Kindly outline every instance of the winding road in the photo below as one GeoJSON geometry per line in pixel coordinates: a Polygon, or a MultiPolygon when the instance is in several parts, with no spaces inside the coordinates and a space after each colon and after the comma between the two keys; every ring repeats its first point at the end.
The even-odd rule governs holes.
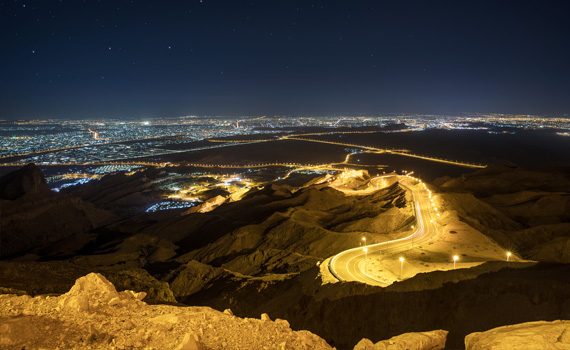
{"type": "Polygon", "coordinates": [[[400,176],[400,184],[412,191],[416,220],[415,231],[410,235],[406,237],[376,244],[366,245],[367,252],[361,247],[346,250],[332,257],[329,261],[328,268],[335,278],[341,281],[356,281],[372,285],[385,286],[385,284],[371,276],[361,269],[362,265],[366,269],[366,259],[379,254],[393,254],[411,249],[414,245],[418,245],[429,240],[435,235],[436,231],[431,212],[433,205],[431,201],[431,192],[427,190],[424,184],[415,189],[411,186],[414,180],[406,176],[400,176]]]}

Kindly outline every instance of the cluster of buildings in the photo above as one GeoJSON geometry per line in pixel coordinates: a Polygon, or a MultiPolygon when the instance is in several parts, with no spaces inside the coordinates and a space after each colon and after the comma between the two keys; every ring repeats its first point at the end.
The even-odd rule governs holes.
{"type": "Polygon", "coordinates": [[[485,130],[491,133],[514,132],[518,129],[551,130],[556,134],[563,136],[570,132],[570,117],[545,117],[528,115],[474,114],[456,116],[408,114],[409,115],[301,117],[276,116],[270,117],[245,117],[233,118],[211,117],[188,117],[156,119],[151,121],[93,120],[66,121],[58,120],[38,120],[18,122],[0,122],[0,161],[22,164],[32,162],[39,164],[83,164],[116,161],[219,147],[223,145],[209,145],[199,144],[201,140],[260,134],[293,134],[309,128],[324,128],[323,130],[370,127],[382,127],[392,124],[398,124],[407,130],[419,131],[429,129],[464,130],[485,130]]]}

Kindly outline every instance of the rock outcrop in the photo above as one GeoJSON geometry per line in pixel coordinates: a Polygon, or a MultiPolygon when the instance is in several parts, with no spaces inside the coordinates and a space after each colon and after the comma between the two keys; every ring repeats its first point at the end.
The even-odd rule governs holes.
{"type": "Polygon", "coordinates": [[[446,339],[448,332],[444,330],[434,330],[436,331],[424,332],[419,332],[405,333],[391,338],[387,340],[380,341],[374,344],[373,342],[365,338],[360,341],[354,348],[354,350],[443,350],[445,347],[446,339]]]}
{"type": "Polygon", "coordinates": [[[326,350],[333,349],[323,339],[307,331],[293,331],[286,320],[271,321],[266,315],[255,319],[232,316],[231,311],[222,313],[207,307],[150,306],[142,301],[146,294],[129,291],[117,292],[113,285],[101,275],[92,273],[77,280],[69,292],[58,297],[40,296],[33,298],[29,296],[0,295],[0,348],[14,349],[31,348],[132,349],[171,349],[188,350],[225,349],[321,349],[326,350]]]}
{"type": "Polygon", "coordinates": [[[109,212],[98,208],[77,198],[52,192],[47,185],[43,176],[35,165],[30,164],[0,178],[0,207],[2,211],[0,218],[0,258],[6,258],[33,249],[42,249],[66,238],[73,237],[66,249],[77,250],[90,239],[86,234],[94,229],[111,223],[117,220],[116,216],[109,212]]]}
{"type": "Polygon", "coordinates": [[[19,169],[0,177],[0,199],[10,200],[14,200],[27,194],[30,195],[46,195],[52,193],[46,182],[44,177],[39,168],[32,163],[31,163],[19,169]]]}
{"type": "Polygon", "coordinates": [[[169,283],[170,288],[176,296],[179,301],[184,303],[194,295],[193,302],[199,302],[196,298],[195,293],[201,293],[211,294],[213,291],[231,288],[231,286],[236,287],[247,279],[241,278],[221,268],[214,267],[194,261],[190,261],[174,270],[162,279],[169,283]]]}
{"type": "Polygon", "coordinates": [[[0,291],[4,288],[8,290],[21,291],[33,296],[44,294],[63,294],[73,286],[76,279],[92,272],[97,272],[102,274],[115,285],[119,291],[126,290],[134,290],[143,291],[148,294],[144,301],[150,303],[173,303],[177,302],[167,283],[159,281],[145,270],[138,268],[122,269],[102,267],[96,268],[81,266],[65,261],[34,262],[36,261],[21,262],[0,261],[0,291]]]}
{"type": "Polygon", "coordinates": [[[570,320],[557,320],[550,322],[543,321],[531,322],[495,328],[484,332],[471,333],[465,337],[465,350],[499,350],[522,349],[559,350],[565,350],[570,349],[570,320]]]}
{"type": "Polygon", "coordinates": [[[141,292],[137,293],[132,291],[117,292],[113,284],[100,274],[95,273],[91,273],[78,279],[70,291],[59,297],[58,306],[63,309],[70,309],[74,311],[89,311],[93,312],[100,308],[104,308],[105,305],[111,306],[119,304],[125,305],[132,302],[143,300],[146,296],[146,292],[141,292]]]}

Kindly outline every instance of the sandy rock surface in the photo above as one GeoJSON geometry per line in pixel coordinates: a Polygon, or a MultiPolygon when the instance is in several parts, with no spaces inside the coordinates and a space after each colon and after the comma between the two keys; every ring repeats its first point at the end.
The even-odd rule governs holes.
{"type": "Polygon", "coordinates": [[[448,332],[444,330],[433,330],[435,331],[423,332],[417,332],[405,333],[391,338],[387,340],[380,341],[374,344],[373,342],[365,338],[360,341],[354,348],[354,350],[440,350],[445,348],[446,339],[448,332]]]}
{"type": "Polygon", "coordinates": [[[114,286],[100,274],[92,273],[77,280],[69,292],[58,297],[46,296],[31,297],[5,294],[0,296],[0,349],[167,349],[191,350],[198,349],[333,349],[323,339],[307,331],[293,331],[286,320],[273,320],[266,314],[261,315],[259,319],[241,318],[232,315],[231,310],[220,312],[207,307],[180,307],[161,305],[148,305],[141,300],[147,295],[130,291],[117,292],[114,286]]]}
{"type": "Polygon", "coordinates": [[[472,333],[466,336],[465,341],[466,350],[505,350],[509,349],[528,350],[566,350],[570,349],[570,320],[557,320],[550,322],[544,321],[530,322],[500,327],[483,332],[472,333]]]}

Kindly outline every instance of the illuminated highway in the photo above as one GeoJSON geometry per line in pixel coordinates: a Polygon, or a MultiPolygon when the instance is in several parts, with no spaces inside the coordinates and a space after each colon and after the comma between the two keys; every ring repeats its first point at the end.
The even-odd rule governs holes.
{"type": "Polygon", "coordinates": [[[381,154],[387,153],[396,155],[405,156],[432,161],[449,164],[465,167],[472,168],[485,168],[486,165],[475,164],[471,163],[450,160],[433,157],[411,154],[408,150],[386,149],[382,149],[374,147],[361,145],[338,142],[313,139],[309,139],[294,137],[286,137],[290,140],[295,140],[313,142],[331,144],[359,148],[367,150],[370,152],[381,154]]]}
{"type": "Polygon", "coordinates": [[[474,168],[485,168],[486,165],[475,164],[463,162],[444,159],[433,157],[417,155],[407,152],[403,152],[395,150],[386,150],[386,153],[390,153],[398,155],[416,158],[425,160],[438,162],[465,167],[474,168]]]}
{"type": "MultiPolygon", "coordinates": [[[[300,134],[283,136],[279,138],[258,140],[226,140],[210,139],[209,142],[249,143],[254,142],[269,142],[281,140],[293,140],[328,144],[351,147],[358,148],[368,151],[368,152],[381,154],[385,153],[416,158],[459,166],[471,168],[485,168],[487,165],[476,164],[439,158],[414,154],[404,149],[384,149],[370,146],[347,143],[332,141],[304,138],[307,136],[315,136],[335,134],[352,134],[375,133],[380,131],[362,131],[360,132],[336,132],[318,133],[300,134]]],[[[406,129],[406,131],[417,131],[417,129],[406,129]]]]}
{"type": "Polygon", "coordinates": [[[411,249],[414,245],[418,245],[429,240],[435,235],[436,231],[430,211],[433,204],[430,203],[431,192],[425,188],[425,184],[418,186],[413,186],[414,179],[404,176],[399,176],[401,184],[412,191],[415,213],[417,222],[415,231],[410,235],[406,237],[389,241],[346,250],[334,256],[330,259],[328,267],[331,273],[340,281],[356,281],[373,285],[384,286],[386,285],[370,276],[362,268],[366,269],[366,259],[379,255],[393,254],[411,249]],[[419,186],[421,189],[414,189],[419,186]]]}

